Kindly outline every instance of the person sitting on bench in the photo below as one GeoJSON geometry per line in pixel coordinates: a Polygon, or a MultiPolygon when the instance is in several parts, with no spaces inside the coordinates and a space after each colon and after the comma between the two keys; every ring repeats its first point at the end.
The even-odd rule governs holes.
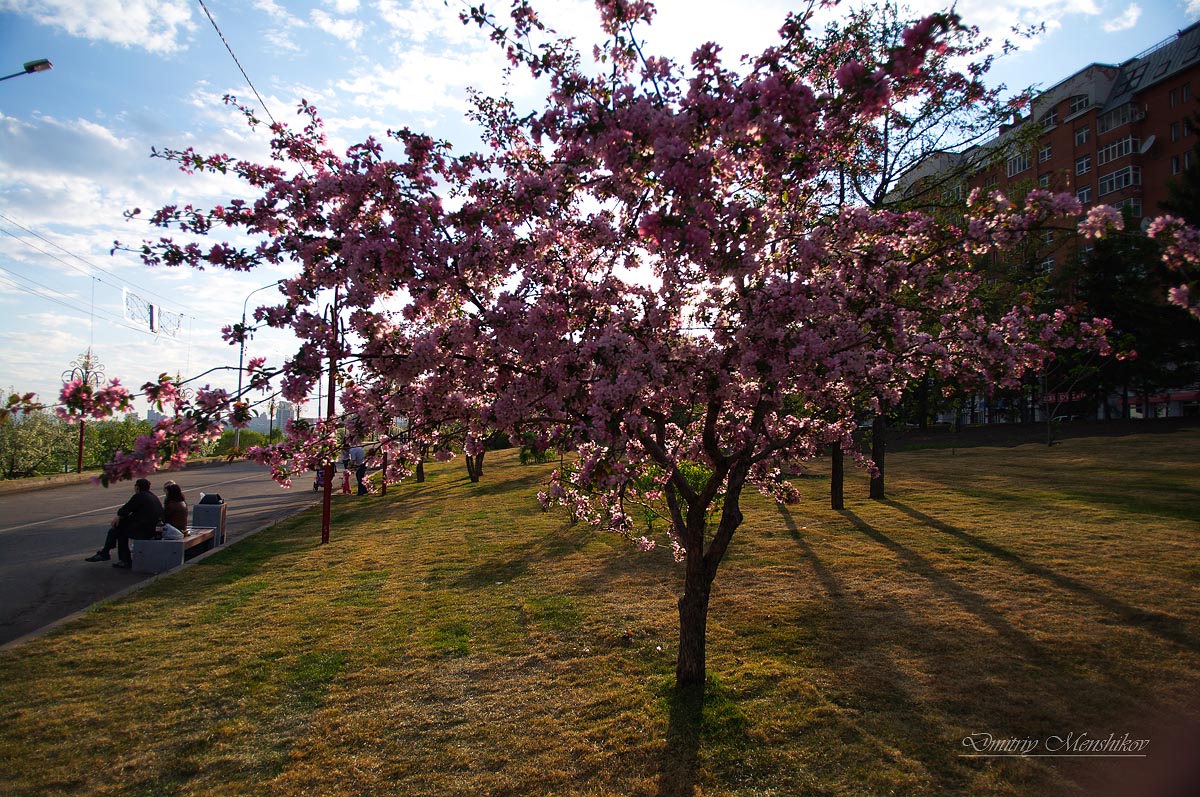
{"type": "Polygon", "coordinates": [[[163,520],[165,524],[172,525],[181,532],[187,533],[188,506],[181,488],[175,481],[169,481],[164,485],[165,491],[165,500],[163,504],[163,520]]]}
{"type": "Polygon", "coordinates": [[[118,511],[107,533],[104,547],[85,561],[91,562],[106,561],[110,559],[110,552],[114,545],[118,548],[118,562],[113,563],[114,567],[128,569],[132,567],[132,557],[129,545],[129,539],[150,539],[154,537],[159,523],[163,516],[163,507],[161,501],[151,491],[151,483],[143,477],[135,482],[136,492],[118,511]]]}

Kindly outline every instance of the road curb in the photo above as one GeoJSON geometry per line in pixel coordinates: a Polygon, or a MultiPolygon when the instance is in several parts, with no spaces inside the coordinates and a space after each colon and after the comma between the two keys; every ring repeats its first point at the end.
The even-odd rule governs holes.
{"type": "Polygon", "coordinates": [[[185,562],[181,566],[153,575],[118,592],[96,601],[91,604],[68,615],[53,621],[42,627],[0,645],[0,655],[6,654],[53,631],[66,624],[83,617],[99,606],[121,600],[164,578],[183,572],[212,555],[235,545],[244,540],[307,511],[314,509],[312,504],[285,513],[256,528],[239,535],[236,539],[224,545],[205,552],[185,562]]]}

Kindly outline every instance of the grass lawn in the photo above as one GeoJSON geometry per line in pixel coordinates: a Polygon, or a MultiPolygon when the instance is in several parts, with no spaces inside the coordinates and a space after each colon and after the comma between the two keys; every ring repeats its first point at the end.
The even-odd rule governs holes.
{"type": "Polygon", "coordinates": [[[513,451],[489,454],[482,483],[471,485],[460,462],[430,467],[427,483],[393,486],[384,497],[337,497],[331,545],[319,546],[320,515],[312,512],[239,543],[0,657],[0,795],[931,795],[1149,794],[1151,780],[1196,763],[1200,687],[1200,429],[1166,435],[1073,439],[1059,445],[911,452],[889,456],[889,500],[867,501],[865,476],[856,472],[847,485],[847,511],[830,511],[822,462],[798,481],[806,503],[786,509],[756,495],[745,502],[746,518],[715,585],[709,628],[709,682],[703,704],[673,691],[678,568],[662,550],[643,555],[622,541],[568,524],[561,512],[542,513],[533,497],[549,469],[520,466],[513,451]],[[1058,737],[1149,739],[1144,758],[963,758],[965,736],[990,733],[997,739],[1038,739],[1040,754],[1058,737]]]}

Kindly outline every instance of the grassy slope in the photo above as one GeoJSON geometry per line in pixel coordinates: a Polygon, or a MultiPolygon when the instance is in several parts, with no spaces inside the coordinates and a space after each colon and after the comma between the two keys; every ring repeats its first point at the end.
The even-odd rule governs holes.
{"type": "Polygon", "coordinates": [[[807,503],[787,510],[755,497],[715,588],[709,631],[710,687],[702,710],[672,692],[677,569],[662,551],[646,554],[540,511],[532,496],[547,470],[520,467],[511,453],[492,454],[482,483],[470,485],[460,465],[432,467],[427,484],[393,487],[387,496],[337,501],[332,544],[319,547],[319,517],[311,513],[256,536],[0,658],[0,794],[457,795],[501,794],[906,795],[1091,793],[1177,761],[1175,724],[1200,717],[1200,609],[1194,597],[1200,580],[1197,430],[1168,435],[1069,441],[1059,446],[906,453],[889,458],[889,501],[869,502],[861,474],[848,485],[848,511],[827,510],[827,481],[818,469],[799,480],[807,503]],[[1148,759],[964,759],[962,738],[974,732],[1038,739],[1070,732],[1151,738],[1148,759]]]}

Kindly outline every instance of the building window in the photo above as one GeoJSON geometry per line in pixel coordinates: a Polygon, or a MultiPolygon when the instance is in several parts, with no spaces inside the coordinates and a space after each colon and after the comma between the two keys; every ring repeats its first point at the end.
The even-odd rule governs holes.
{"type": "Polygon", "coordinates": [[[1027,153],[1020,153],[1008,159],[1007,168],[1007,176],[1010,178],[1030,168],[1030,159],[1027,153]]]}
{"type": "Polygon", "coordinates": [[[1141,168],[1137,166],[1129,166],[1101,177],[1099,183],[1099,195],[1103,196],[1114,191],[1141,184],[1141,168]]]}
{"type": "Polygon", "coordinates": [[[1182,123],[1182,133],[1184,137],[1192,135],[1193,131],[1190,119],[1185,119],[1182,123]]]}
{"type": "Polygon", "coordinates": [[[1180,173],[1181,169],[1180,164],[1180,157],[1177,155],[1171,157],[1171,171],[1172,175],[1176,175],[1180,173]]]}
{"type": "Polygon", "coordinates": [[[1042,122],[1045,127],[1051,127],[1056,126],[1059,122],[1056,106],[1046,113],[1042,118],[1042,122]]]}
{"type": "Polygon", "coordinates": [[[1092,200],[1092,189],[1091,185],[1086,185],[1077,189],[1076,196],[1079,201],[1084,204],[1090,203],[1092,200]]]}
{"type": "Polygon", "coordinates": [[[998,177],[994,174],[990,174],[984,179],[983,188],[986,190],[995,188],[998,184],[998,177]]]}
{"type": "Polygon", "coordinates": [[[1048,143],[1039,150],[1038,160],[1042,163],[1049,161],[1052,157],[1052,145],[1048,143]]]}
{"type": "Polygon", "coordinates": [[[1041,273],[1048,275],[1053,271],[1054,261],[1054,257],[1046,257],[1040,262],[1041,273]]]}
{"type": "Polygon", "coordinates": [[[1194,162],[1194,152],[1190,150],[1184,153],[1184,170],[1189,170],[1193,168],[1194,162]]]}
{"type": "Polygon", "coordinates": [[[1130,135],[1116,141],[1100,149],[1097,154],[1098,165],[1102,165],[1117,159],[1131,154],[1137,150],[1140,144],[1140,139],[1130,135]]]}
{"type": "Polygon", "coordinates": [[[1116,202],[1111,205],[1118,210],[1123,211],[1128,208],[1131,215],[1135,218],[1142,218],[1142,198],[1132,197],[1116,202]]]}
{"type": "Polygon", "coordinates": [[[1171,108],[1176,108],[1178,105],[1178,89],[1171,89],[1169,93],[1169,103],[1171,108]]]}
{"type": "Polygon", "coordinates": [[[1082,146],[1088,142],[1090,134],[1090,126],[1084,126],[1075,130],[1074,139],[1075,146],[1082,146]]]}
{"type": "Polygon", "coordinates": [[[1133,117],[1134,110],[1132,104],[1126,104],[1101,115],[1097,120],[1097,130],[1100,135],[1110,130],[1130,122],[1133,117]]]}
{"type": "Polygon", "coordinates": [[[1010,178],[1028,169],[1030,166],[1029,157],[1023,153],[1009,158],[1007,165],[1007,176],[1010,178]]]}
{"type": "Polygon", "coordinates": [[[1191,100],[1191,94],[1190,83],[1185,83],[1181,88],[1181,100],[1184,104],[1191,100]]]}
{"type": "Polygon", "coordinates": [[[1042,241],[1044,245],[1053,245],[1055,238],[1055,232],[1052,230],[1045,230],[1042,234],[1042,241]]]}
{"type": "Polygon", "coordinates": [[[1090,106],[1090,99],[1088,95],[1078,95],[1071,98],[1069,114],[1073,114],[1090,106]]]}
{"type": "Polygon", "coordinates": [[[1076,159],[1075,166],[1075,171],[1076,175],[1080,175],[1088,173],[1091,167],[1091,159],[1090,155],[1085,155],[1076,159]]]}
{"type": "Polygon", "coordinates": [[[1038,183],[1040,188],[1048,188],[1050,184],[1050,174],[1046,173],[1039,176],[1038,183]]]}

